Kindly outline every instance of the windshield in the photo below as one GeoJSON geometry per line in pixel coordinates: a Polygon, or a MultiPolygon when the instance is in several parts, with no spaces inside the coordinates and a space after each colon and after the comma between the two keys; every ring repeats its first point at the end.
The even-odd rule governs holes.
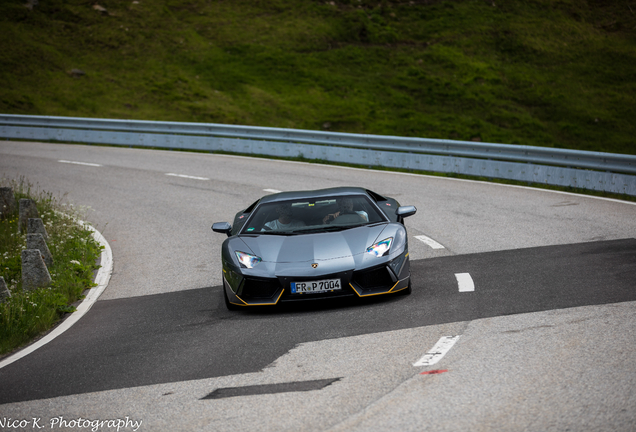
{"type": "Polygon", "coordinates": [[[242,234],[268,234],[289,235],[342,230],[364,225],[387,221],[385,216],[379,212],[366,196],[360,195],[356,196],[330,197],[311,199],[301,199],[262,204],[254,212],[241,231],[242,234]]]}

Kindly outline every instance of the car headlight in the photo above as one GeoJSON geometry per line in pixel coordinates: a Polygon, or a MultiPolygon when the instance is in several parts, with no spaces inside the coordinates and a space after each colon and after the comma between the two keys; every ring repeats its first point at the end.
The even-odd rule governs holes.
{"type": "Polygon", "coordinates": [[[254,267],[263,260],[259,257],[248,253],[238,251],[234,251],[241,265],[246,268],[250,269],[254,267]]]}
{"type": "Polygon", "coordinates": [[[377,257],[381,257],[385,255],[389,252],[393,239],[392,237],[391,237],[378,242],[371,246],[366,249],[367,253],[371,254],[377,257]]]}

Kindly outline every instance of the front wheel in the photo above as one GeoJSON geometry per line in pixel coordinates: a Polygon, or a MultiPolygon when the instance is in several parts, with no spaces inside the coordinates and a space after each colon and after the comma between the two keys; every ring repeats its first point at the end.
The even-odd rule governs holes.
{"type": "Polygon", "coordinates": [[[409,295],[412,293],[412,289],[411,280],[409,279],[408,287],[407,288],[400,291],[399,292],[400,295],[408,296],[409,295]]]}

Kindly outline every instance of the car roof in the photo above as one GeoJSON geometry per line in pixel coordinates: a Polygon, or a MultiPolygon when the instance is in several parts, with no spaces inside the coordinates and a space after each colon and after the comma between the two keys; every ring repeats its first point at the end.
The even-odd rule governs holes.
{"type": "Polygon", "coordinates": [[[361,195],[370,196],[369,191],[360,187],[336,187],[334,188],[330,188],[314,190],[281,192],[265,196],[260,200],[260,204],[274,202],[298,199],[309,199],[325,197],[332,197],[354,195],[361,195]]]}

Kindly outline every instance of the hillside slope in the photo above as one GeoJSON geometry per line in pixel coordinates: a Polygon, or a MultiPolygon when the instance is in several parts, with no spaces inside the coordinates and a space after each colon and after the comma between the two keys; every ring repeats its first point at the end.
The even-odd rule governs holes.
{"type": "Polygon", "coordinates": [[[487,0],[424,1],[346,0],[336,1],[290,0],[3,0],[0,4],[0,112],[68,116],[226,123],[522,144],[636,154],[636,1],[632,0],[487,0]]]}

